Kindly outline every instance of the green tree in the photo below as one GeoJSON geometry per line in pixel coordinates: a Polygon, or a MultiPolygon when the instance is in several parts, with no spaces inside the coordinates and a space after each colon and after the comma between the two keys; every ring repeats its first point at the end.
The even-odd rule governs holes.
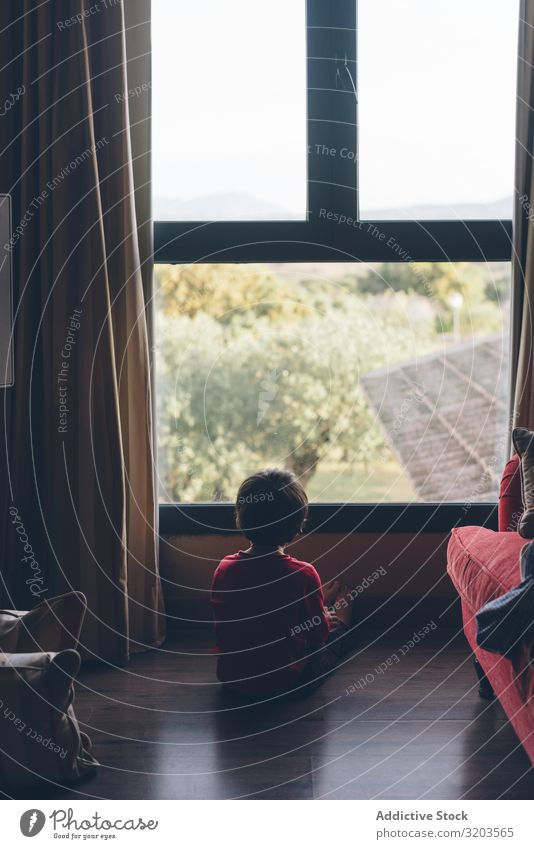
{"type": "Polygon", "coordinates": [[[450,332],[453,325],[453,295],[458,294],[462,295],[461,317],[461,327],[470,332],[493,332],[501,327],[502,317],[496,304],[488,301],[487,282],[481,265],[473,263],[422,262],[417,264],[401,262],[402,263],[383,263],[378,268],[370,270],[368,274],[357,282],[358,289],[362,294],[375,295],[387,292],[403,292],[415,294],[428,298],[435,305],[435,325],[438,333],[450,332]]]}
{"type": "Polygon", "coordinates": [[[228,325],[201,311],[193,317],[160,315],[158,331],[158,425],[163,497],[176,501],[193,500],[232,499],[241,479],[262,466],[275,465],[293,469],[304,483],[310,480],[323,458],[353,463],[364,462],[384,447],[382,432],[363,395],[359,379],[361,373],[391,361],[393,351],[398,358],[413,350],[413,327],[399,327],[377,317],[370,321],[368,309],[359,298],[348,298],[343,311],[332,309],[323,315],[278,323],[263,316],[252,327],[228,325]]]}
{"type": "Polygon", "coordinates": [[[283,321],[312,315],[316,306],[308,301],[305,290],[298,281],[287,282],[284,278],[279,279],[273,273],[255,265],[211,264],[193,264],[189,265],[156,265],[156,296],[161,310],[165,315],[193,317],[200,313],[210,315],[223,324],[242,324],[251,325],[259,318],[265,317],[283,321]]]}

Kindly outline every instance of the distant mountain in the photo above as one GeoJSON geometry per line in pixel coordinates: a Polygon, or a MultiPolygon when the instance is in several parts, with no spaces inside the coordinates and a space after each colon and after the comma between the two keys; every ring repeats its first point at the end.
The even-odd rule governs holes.
{"type": "Polygon", "coordinates": [[[191,199],[155,197],[154,202],[154,213],[156,220],[202,221],[209,220],[215,221],[248,220],[295,220],[299,216],[289,213],[281,207],[247,194],[241,193],[216,193],[191,199]]]}
{"type": "Polygon", "coordinates": [[[366,211],[365,220],[441,220],[445,219],[456,220],[495,219],[508,219],[512,218],[513,202],[512,195],[490,203],[461,203],[453,205],[439,204],[416,205],[403,208],[378,209],[366,211]]]}
{"type": "MultiPolygon", "coordinates": [[[[154,215],[156,220],[207,221],[299,220],[299,216],[289,212],[282,207],[245,193],[216,193],[190,199],[155,197],[154,202],[154,215]]],[[[512,217],[513,201],[512,195],[490,203],[430,204],[415,205],[402,208],[386,208],[366,211],[364,220],[463,220],[488,219],[508,219],[512,217]]]]}

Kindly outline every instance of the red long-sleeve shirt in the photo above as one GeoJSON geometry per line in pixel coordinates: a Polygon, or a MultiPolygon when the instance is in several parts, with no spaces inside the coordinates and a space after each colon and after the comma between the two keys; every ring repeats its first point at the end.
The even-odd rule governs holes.
{"type": "Polygon", "coordinates": [[[248,695],[265,696],[286,692],[296,686],[305,667],[307,655],[323,645],[329,633],[320,579],[313,565],[298,560],[286,554],[274,553],[260,556],[241,551],[223,559],[217,568],[213,580],[211,596],[218,654],[217,673],[219,680],[248,695]]]}

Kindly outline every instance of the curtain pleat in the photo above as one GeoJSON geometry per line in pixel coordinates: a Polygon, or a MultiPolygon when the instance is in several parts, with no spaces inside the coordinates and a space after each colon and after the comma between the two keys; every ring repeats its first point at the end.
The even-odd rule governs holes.
{"type": "Polygon", "coordinates": [[[511,426],[523,426],[534,429],[534,378],[532,309],[534,301],[534,173],[532,157],[534,152],[534,0],[521,0],[520,9],[518,53],[515,186],[514,201],[514,231],[512,269],[511,354],[511,426]]]}
{"type": "MultiPolygon", "coordinates": [[[[88,614],[82,640],[85,655],[124,664],[131,651],[159,645],[164,637],[163,603],[158,569],[157,524],[153,462],[153,412],[148,328],[151,318],[150,165],[149,100],[139,97],[134,111],[145,114],[145,141],[131,131],[127,48],[132,43],[122,3],[107,0],[89,7],[79,0],[54,0],[36,5],[28,1],[0,5],[0,54],[8,70],[1,87],[24,92],[0,127],[0,191],[12,193],[14,232],[11,245],[15,293],[15,387],[4,394],[2,472],[5,477],[2,550],[2,595],[9,606],[31,607],[41,599],[74,588],[88,595],[88,614]],[[149,176],[136,194],[134,183],[141,170],[132,160],[137,156],[149,176]],[[21,539],[32,548],[34,561],[24,561],[21,539]],[[10,510],[16,509],[24,530],[14,523],[10,510]]],[[[138,50],[150,55],[149,22],[135,28],[138,50]]],[[[143,73],[149,74],[149,57],[143,73]]]]}

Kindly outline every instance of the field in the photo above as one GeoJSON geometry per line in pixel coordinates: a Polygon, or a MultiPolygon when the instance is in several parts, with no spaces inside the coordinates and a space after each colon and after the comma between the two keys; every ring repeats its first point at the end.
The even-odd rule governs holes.
{"type": "Polygon", "coordinates": [[[319,467],[307,488],[310,501],[355,502],[373,503],[378,502],[407,502],[417,498],[410,481],[397,461],[393,458],[388,462],[380,464],[380,470],[370,465],[367,469],[361,464],[351,469],[345,464],[323,463],[319,467]]]}

